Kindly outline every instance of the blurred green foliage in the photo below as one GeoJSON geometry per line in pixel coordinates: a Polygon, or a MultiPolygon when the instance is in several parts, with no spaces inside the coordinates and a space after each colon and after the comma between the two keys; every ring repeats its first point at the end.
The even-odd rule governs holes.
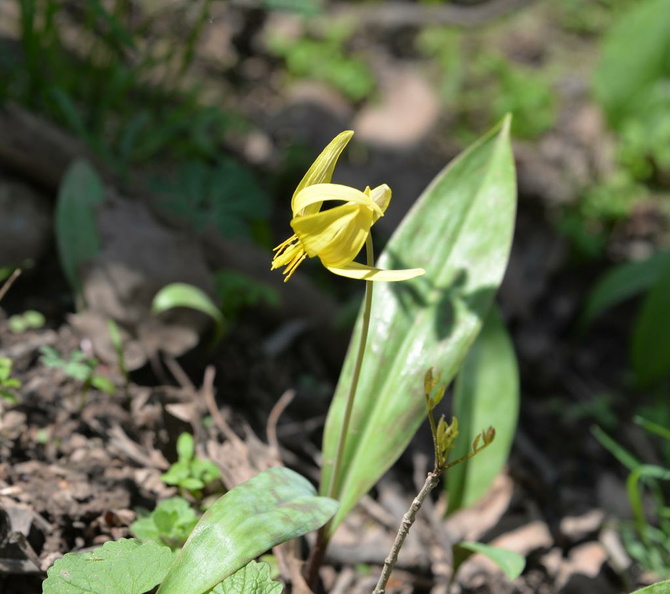
{"type": "MultiPolygon", "coordinates": [[[[670,507],[667,500],[667,491],[662,485],[670,480],[670,458],[666,458],[665,464],[644,464],[608,434],[597,427],[593,431],[599,442],[629,470],[627,482],[627,494],[633,513],[633,522],[621,522],[622,537],[628,553],[644,568],[653,572],[662,578],[670,577],[670,507]]],[[[639,417],[634,420],[647,431],[665,440],[666,445],[670,444],[670,429],[639,417]]]]}
{"type": "Polygon", "coordinates": [[[434,61],[438,71],[438,87],[443,101],[456,115],[459,122],[459,133],[464,142],[471,142],[481,127],[488,127],[508,113],[513,113],[513,135],[524,138],[536,138],[553,127],[556,117],[557,102],[550,77],[541,69],[527,66],[513,61],[481,43],[473,44],[467,35],[452,28],[437,26],[424,28],[417,37],[417,51],[434,61]]]}
{"type": "Polygon", "coordinates": [[[92,387],[111,395],[116,391],[116,388],[110,380],[104,376],[96,373],[99,363],[96,358],[88,356],[80,350],[74,350],[66,358],[54,348],[49,346],[44,346],[39,348],[41,353],[40,359],[41,363],[47,367],[62,369],[65,375],[82,383],[83,389],[83,400],[85,400],[88,390],[92,387]]]}
{"type": "Polygon", "coordinates": [[[1,399],[10,404],[14,404],[18,402],[19,398],[16,390],[21,387],[22,383],[20,380],[11,377],[13,362],[10,358],[4,357],[0,357],[0,399],[1,399]]]}
{"type": "Polygon", "coordinates": [[[185,89],[185,75],[193,59],[197,40],[208,17],[211,0],[203,1],[186,38],[182,43],[150,44],[151,18],[137,24],[131,3],[120,0],[105,5],[99,0],[87,0],[79,4],[74,12],[67,10],[67,4],[56,0],[17,0],[20,9],[21,29],[21,51],[14,55],[9,51],[0,62],[0,102],[12,100],[47,116],[68,127],[88,143],[101,157],[118,166],[145,161],[165,153],[178,157],[212,157],[218,153],[219,140],[225,131],[239,124],[239,116],[201,105],[197,86],[185,89]]]}
{"type": "Polygon", "coordinates": [[[635,179],[646,180],[651,178],[657,170],[670,174],[670,0],[646,0],[636,4],[623,14],[603,39],[601,57],[593,79],[594,94],[603,107],[613,129],[619,133],[618,155],[621,165],[629,171],[635,179]]]}
{"type": "Polygon", "coordinates": [[[322,29],[319,36],[306,35],[296,38],[287,37],[277,33],[270,35],[267,41],[269,49],[276,55],[284,59],[288,73],[295,78],[307,78],[326,82],[352,100],[358,101],[369,97],[375,89],[376,82],[365,60],[348,47],[348,43],[356,30],[349,22],[332,22],[327,28],[322,29]]]}
{"type": "Polygon", "coordinates": [[[155,177],[152,181],[152,188],[162,196],[159,206],[182,220],[188,222],[197,230],[201,230],[210,224],[222,235],[229,237],[240,237],[253,238],[256,233],[255,226],[266,220],[270,213],[270,200],[251,171],[234,160],[219,157],[213,165],[197,160],[190,160],[183,163],[172,176],[155,177]]]}

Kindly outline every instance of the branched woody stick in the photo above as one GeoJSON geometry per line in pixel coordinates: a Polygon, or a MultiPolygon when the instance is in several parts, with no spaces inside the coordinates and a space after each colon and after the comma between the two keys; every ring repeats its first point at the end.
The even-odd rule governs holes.
{"type": "Polygon", "coordinates": [[[434,395],[439,379],[432,376],[432,369],[426,373],[425,384],[425,394],[428,411],[428,417],[432,433],[435,453],[435,466],[432,472],[428,473],[423,486],[404,516],[389,554],[385,560],[381,574],[373,594],[384,594],[386,586],[397,561],[399,553],[422,505],[426,498],[437,485],[442,474],[456,465],[472,457],[487,447],[493,440],[495,436],[495,430],[491,427],[484,431],[475,438],[472,444],[472,450],[466,455],[450,463],[447,462],[449,452],[453,449],[455,440],[458,434],[458,426],[457,419],[453,419],[451,425],[445,422],[444,417],[436,424],[433,414],[433,410],[444,394],[444,386],[437,389],[438,396],[434,395]]]}

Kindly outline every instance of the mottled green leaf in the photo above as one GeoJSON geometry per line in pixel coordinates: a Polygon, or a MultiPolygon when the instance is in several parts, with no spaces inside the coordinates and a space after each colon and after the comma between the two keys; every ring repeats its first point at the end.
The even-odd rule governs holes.
{"type": "Polygon", "coordinates": [[[236,487],[214,503],[203,516],[180,552],[159,590],[160,594],[198,594],[209,590],[252,560],[275,545],[318,529],[332,517],[337,508],[337,502],[331,499],[318,497],[311,483],[296,473],[286,468],[273,468],[257,475],[248,481],[236,487]]]}
{"type": "MultiPolygon", "coordinates": [[[[333,529],[402,453],[425,417],[424,374],[431,367],[440,372],[442,383],[451,381],[479,331],[506,268],[513,232],[516,203],[515,170],[509,135],[510,118],[503,122],[472,146],[438,175],[413,207],[389,242],[379,261],[380,268],[424,267],[426,275],[410,281],[374,284],[371,329],[345,450],[342,478],[333,490],[342,505],[333,522],[333,529]]],[[[360,314],[327,420],[323,444],[324,462],[321,494],[329,493],[337,441],[342,428],[346,396],[351,380],[361,328],[360,314]]]]}
{"type": "Polygon", "coordinates": [[[101,249],[101,241],[97,226],[95,208],[104,201],[105,192],[102,181],[88,162],[84,160],[77,160],[68,169],[61,183],[57,201],[55,218],[56,236],[59,257],[63,271],[72,289],[77,293],[81,293],[80,266],[95,257],[101,249]]]}
{"type": "Polygon", "coordinates": [[[114,542],[108,542],[93,551],[85,553],[69,553],[54,563],[47,573],[47,579],[43,584],[43,594],[142,594],[152,589],[163,580],[172,561],[173,555],[170,549],[152,542],[141,543],[134,539],[122,539],[114,542]]]}
{"type": "Polygon", "coordinates": [[[172,283],[162,288],[154,297],[152,304],[152,313],[160,313],[176,307],[185,307],[200,311],[213,319],[216,325],[216,331],[214,342],[218,341],[223,335],[224,331],[224,319],[222,313],[214,304],[208,295],[203,291],[197,287],[186,283],[172,283]]]}
{"type": "Polygon", "coordinates": [[[469,452],[474,438],[491,425],[496,429],[496,438],[492,445],[472,458],[448,470],[446,484],[449,496],[449,513],[473,504],[484,495],[507,460],[516,429],[519,406],[519,387],[518,366],[512,341],[496,308],[492,308],[481,332],[467,356],[465,363],[457,377],[452,414],[458,419],[460,432],[451,459],[457,459],[469,452]]]}
{"type": "Polygon", "coordinates": [[[513,580],[520,576],[524,569],[526,561],[524,557],[515,552],[507,550],[481,543],[464,541],[457,544],[458,546],[474,552],[483,554],[496,563],[509,579],[513,580]]]}
{"type": "Polygon", "coordinates": [[[657,281],[645,298],[635,323],[632,342],[632,362],[634,371],[639,382],[644,385],[658,381],[670,372],[670,318],[668,314],[670,310],[670,258],[668,258],[662,271],[657,281]]]}
{"type": "Polygon", "coordinates": [[[284,588],[281,583],[272,580],[270,573],[270,567],[265,563],[259,563],[252,561],[227,578],[221,583],[211,590],[211,594],[280,594],[284,588]]]}

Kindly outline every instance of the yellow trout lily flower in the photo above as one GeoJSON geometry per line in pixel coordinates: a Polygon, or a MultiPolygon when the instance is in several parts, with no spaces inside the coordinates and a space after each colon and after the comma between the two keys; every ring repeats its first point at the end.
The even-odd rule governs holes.
{"type": "Polygon", "coordinates": [[[364,192],[344,185],[330,183],[337,160],[353,135],[353,131],[345,131],[338,135],[323,151],[309,169],[293,194],[291,205],[293,216],[290,224],[295,234],[275,248],[271,269],[283,267],[286,282],[305,258],[318,256],[325,267],[335,274],[351,278],[373,281],[399,281],[411,279],[426,272],[421,268],[401,270],[383,270],[353,262],[368,238],[372,226],[384,213],[391,199],[391,189],[384,184],[373,189],[367,187],[364,192]],[[342,203],[326,210],[321,209],[325,202],[338,202],[342,203]]]}

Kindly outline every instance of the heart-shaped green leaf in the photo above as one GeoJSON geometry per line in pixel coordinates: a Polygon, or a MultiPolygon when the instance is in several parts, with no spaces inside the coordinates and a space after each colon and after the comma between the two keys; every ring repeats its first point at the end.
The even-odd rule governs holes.
{"type": "Polygon", "coordinates": [[[265,563],[259,563],[252,561],[242,568],[227,578],[212,590],[210,594],[280,594],[284,588],[281,583],[272,580],[270,573],[270,567],[265,563]]]}
{"type": "Polygon", "coordinates": [[[108,542],[93,551],[85,553],[68,553],[61,559],[57,560],[47,573],[48,577],[43,586],[43,593],[48,594],[80,594],[84,592],[99,594],[140,594],[151,590],[164,578],[172,560],[172,553],[169,548],[153,542],[142,543],[134,539],[123,539],[113,542],[108,542]]]}
{"type": "Polygon", "coordinates": [[[162,594],[202,593],[209,590],[252,560],[275,545],[315,530],[325,524],[334,514],[338,506],[337,502],[331,499],[316,496],[315,490],[309,481],[287,468],[273,468],[262,472],[246,482],[234,488],[214,503],[203,516],[175,560],[165,580],[158,591],[162,594]]]}
{"type": "MultiPolygon", "coordinates": [[[[431,184],[413,207],[389,242],[379,261],[380,268],[396,269],[422,266],[426,276],[400,283],[376,283],[374,287],[371,327],[343,459],[343,475],[333,491],[342,505],[332,523],[332,530],[402,453],[426,415],[423,387],[424,373],[431,367],[441,372],[441,381],[448,382],[453,378],[478,332],[505,271],[513,233],[516,204],[516,185],[514,164],[509,135],[510,121],[508,117],[449,165],[431,184]]],[[[321,494],[329,493],[334,460],[361,329],[360,315],[328,416],[323,443],[324,463],[321,494]]]]}

